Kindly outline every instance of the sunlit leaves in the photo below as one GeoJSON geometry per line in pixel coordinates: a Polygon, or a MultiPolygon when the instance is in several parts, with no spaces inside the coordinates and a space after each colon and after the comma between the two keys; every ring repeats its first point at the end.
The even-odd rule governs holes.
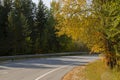
{"type": "MultiPolygon", "coordinates": [[[[59,9],[59,14],[58,12],[56,16],[55,14],[56,20],[58,20],[59,25],[56,25],[56,29],[58,29],[59,30],[58,35],[61,35],[66,34],[71,37],[75,40],[79,40],[86,44],[92,50],[90,51],[97,52],[104,52],[109,49],[105,49],[105,48],[111,46],[106,44],[109,44],[106,42],[113,42],[117,40],[119,40],[118,35],[120,34],[119,27],[120,23],[119,12],[119,5],[118,7],[119,1],[111,1],[113,0],[106,2],[108,1],[97,0],[99,1],[93,1],[92,6],[86,6],[88,5],[85,0],[73,0],[75,1],[68,0],[64,0],[62,1],[62,5],[59,9]]],[[[114,52],[114,49],[113,50],[114,52]]]]}

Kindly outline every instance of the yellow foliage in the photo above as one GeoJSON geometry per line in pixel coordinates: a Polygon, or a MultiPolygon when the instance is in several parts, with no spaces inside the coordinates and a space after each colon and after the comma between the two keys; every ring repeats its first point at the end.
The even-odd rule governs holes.
{"type": "Polygon", "coordinates": [[[72,38],[72,39],[78,41],[79,39],[79,41],[84,43],[87,44],[88,48],[90,48],[92,52],[100,52],[104,51],[105,46],[104,42],[105,43],[103,34],[100,32],[101,26],[98,19],[97,18],[93,18],[93,15],[88,15],[89,12],[87,12],[86,7],[87,7],[86,4],[86,0],[62,0],[62,2],[57,2],[61,5],[62,5],[56,13],[55,18],[57,21],[56,29],[60,31],[56,33],[58,34],[56,35],[60,36],[65,34],[72,38]]]}
{"type": "Polygon", "coordinates": [[[105,48],[101,48],[101,46],[97,44],[95,45],[91,48],[92,53],[93,52],[94,52],[98,53],[105,50],[103,49],[105,48]]]}

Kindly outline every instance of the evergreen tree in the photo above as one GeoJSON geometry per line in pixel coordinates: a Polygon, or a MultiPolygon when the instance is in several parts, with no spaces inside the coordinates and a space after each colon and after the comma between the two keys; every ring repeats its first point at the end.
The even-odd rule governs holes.
{"type": "Polygon", "coordinates": [[[42,0],[40,0],[38,6],[36,13],[36,21],[35,34],[36,38],[35,41],[36,39],[35,44],[36,49],[38,52],[42,50],[45,46],[46,41],[45,40],[45,30],[47,22],[47,17],[48,17],[47,13],[47,9],[45,5],[44,5],[42,0]]]}
{"type": "Polygon", "coordinates": [[[17,12],[16,8],[15,10],[12,10],[9,15],[8,19],[9,23],[9,31],[10,35],[9,36],[11,37],[9,37],[11,40],[11,44],[15,44],[12,46],[11,47],[12,49],[15,54],[13,55],[18,54],[23,54],[27,52],[27,49],[29,49],[28,44],[28,43],[30,40],[29,33],[30,35],[29,27],[28,29],[29,26],[27,22],[27,20],[24,15],[20,12],[17,13],[16,10],[17,12]]]}
{"type": "MultiPolygon", "coordinates": [[[[34,33],[34,29],[35,25],[34,27],[35,20],[34,22],[36,11],[36,7],[35,2],[34,4],[32,0],[20,0],[21,6],[20,11],[21,9],[20,13],[21,11],[28,21],[29,27],[29,28],[31,31],[30,35],[32,43],[33,43],[32,46],[34,44],[34,39],[35,41],[34,36],[35,36],[34,33]]],[[[32,48],[33,48],[34,47],[32,47],[32,48]]]]}
{"type": "Polygon", "coordinates": [[[45,36],[44,37],[46,38],[43,38],[47,41],[43,44],[46,44],[45,49],[46,47],[45,51],[50,52],[55,52],[59,51],[60,46],[59,45],[58,36],[57,38],[55,26],[56,22],[53,16],[53,14],[51,10],[48,10],[47,14],[48,12],[47,25],[45,29],[45,36]]]}
{"type": "Polygon", "coordinates": [[[11,41],[10,45],[11,44],[15,44],[12,46],[11,45],[11,49],[14,53],[14,55],[17,54],[22,54],[30,52],[30,43],[31,41],[30,36],[31,32],[30,27],[28,24],[28,19],[26,18],[24,13],[23,12],[24,8],[22,8],[23,6],[22,0],[15,0],[14,3],[13,7],[14,5],[14,7],[9,14],[8,20],[9,22],[8,27],[9,25],[9,38],[11,41]]]}
{"type": "Polygon", "coordinates": [[[6,55],[8,53],[9,55],[8,51],[9,53],[9,44],[8,33],[8,29],[7,31],[8,25],[7,27],[8,23],[8,19],[7,21],[8,15],[12,7],[12,0],[0,0],[0,46],[1,44],[0,48],[0,52],[3,54],[0,54],[1,55],[6,55]]]}

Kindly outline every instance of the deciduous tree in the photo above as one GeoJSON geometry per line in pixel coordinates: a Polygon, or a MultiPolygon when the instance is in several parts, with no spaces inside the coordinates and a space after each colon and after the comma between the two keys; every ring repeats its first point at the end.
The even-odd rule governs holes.
{"type": "Polygon", "coordinates": [[[89,2],[85,0],[72,0],[74,1],[68,0],[62,0],[62,4],[61,2],[57,2],[57,3],[55,6],[55,17],[58,22],[58,23],[56,26],[57,29],[59,30],[58,35],[62,35],[65,34],[72,37],[75,40],[79,40],[83,42],[83,43],[87,45],[87,46],[91,51],[92,52],[99,53],[103,53],[105,56],[107,61],[106,61],[109,67],[110,66],[112,68],[117,64],[116,61],[116,56],[119,55],[119,49],[120,45],[119,40],[119,10],[119,5],[120,1],[116,0],[93,0],[92,3],[89,2]],[[60,5],[62,6],[59,6],[60,5]]]}

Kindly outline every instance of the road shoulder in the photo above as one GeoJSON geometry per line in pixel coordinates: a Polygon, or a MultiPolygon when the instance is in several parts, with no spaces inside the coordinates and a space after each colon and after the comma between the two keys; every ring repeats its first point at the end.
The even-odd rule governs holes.
{"type": "Polygon", "coordinates": [[[64,76],[62,80],[87,80],[85,77],[85,66],[78,66],[74,68],[72,69],[74,70],[72,70],[64,76]]]}

